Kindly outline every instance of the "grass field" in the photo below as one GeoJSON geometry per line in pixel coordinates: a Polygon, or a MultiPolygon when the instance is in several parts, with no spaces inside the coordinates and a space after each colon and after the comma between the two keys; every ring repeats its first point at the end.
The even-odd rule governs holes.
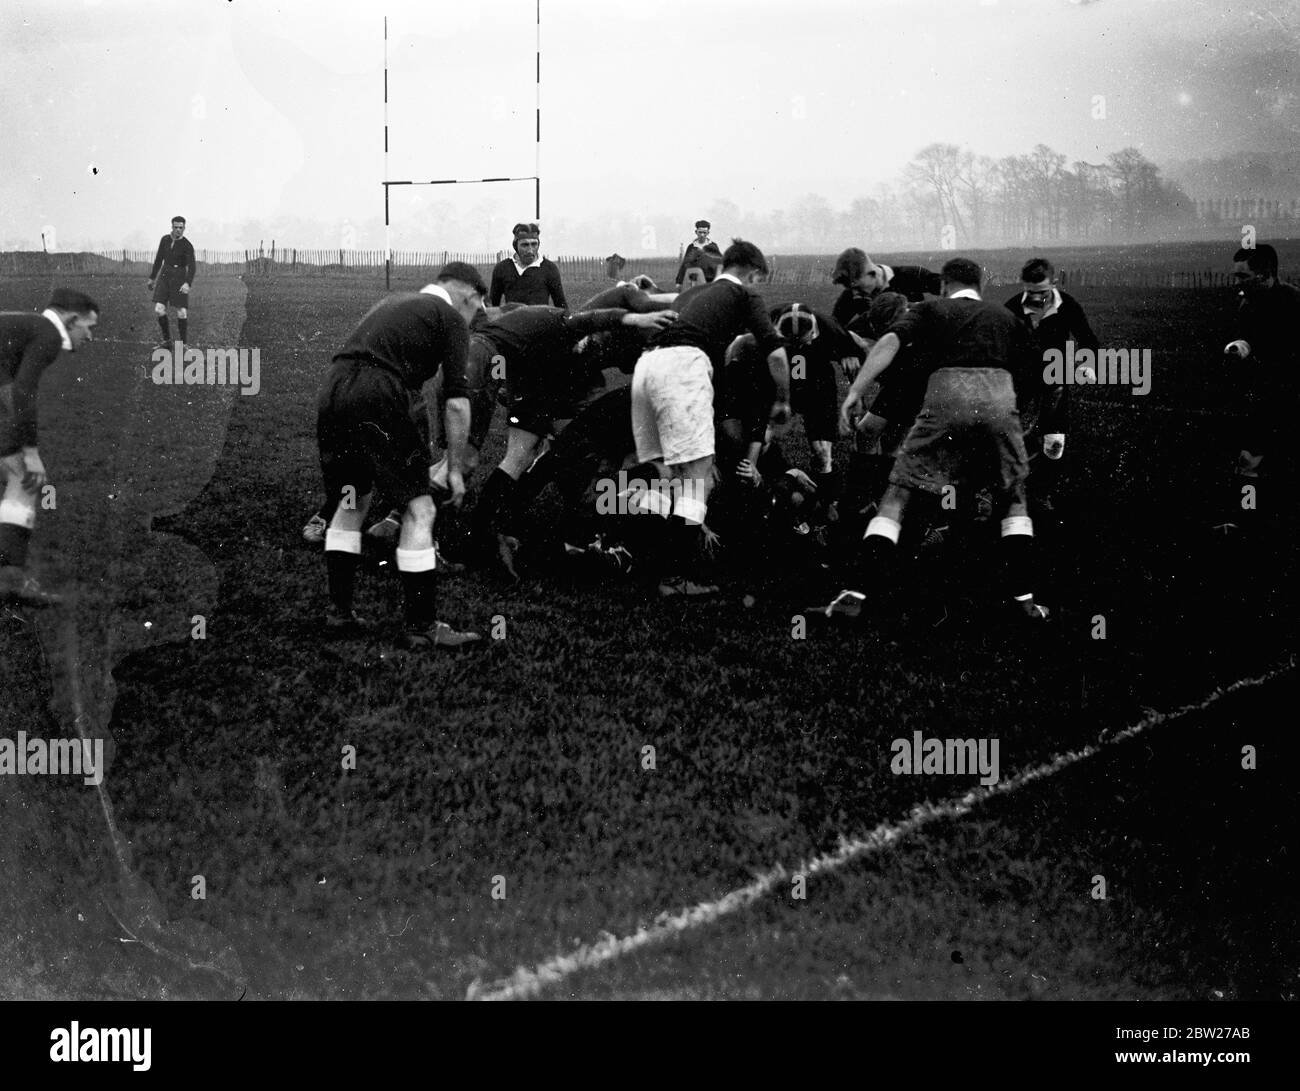
{"type": "MultiPolygon", "coordinates": [[[[68,734],[76,714],[116,741],[106,785],[139,885],[117,879],[93,790],[54,778],[3,778],[0,907],[19,925],[0,948],[11,996],[461,997],[515,972],[737,889],[909,815],[916,804],[962,796],[979,778],[892,775],[890,742],[913,734],[999,738],[1003,780],[1234,682],[1285,668],[1296,650],[1293,564],[1265,533],[1216,539],[1210,517],[1231,502],[1214,483],[1233,420],[1213,411],[1231,384],[1218,363],[1234,300],[1214,292],[1099,289],[1078,293],[1106,345],[1153,349],[1155,380],[1145,399],[1116,388],[1082,390],[1066,457],[1062,528],[1045,539],[1044,600],[1059,608],[1059,623],[1032,641],[954,607],[950,620],[792,638],[792,618],[820,586],[773,579],[749,609],[734,595],[692,607],[647,600],[632,586],[585,587],[541,577],[505,591],[476,574],[443,581],[444,617],[484,627],[499,614],[506,632],[477,655],[427,659],[394,655],[385,639],[323,646],[313,629],[324,598],[323,564],[297,534],[319,497],[311,402],[328,357],[383,288],[376,279],[210,278],[196,292],[194,342],[259,348],[261,393],[155,386],[148,378],[151,315],[140,285],[93,276],[74,283],[102,299],[102,340],[49,372],[42,393],[43,452],[60,500],[38,525],[37,556],[51,582],[80,589],[63,616],[0,613],[5,693],[14,693],[3,734],[68,734]],[[169,941],[121,944],[133,920],[169,941]],[[345,746],[356,747],[356,770],[340,768],[345,746]],[[1101,614],[1108,638],[1090,638],[1101,614]]],[[[809,879],[803,900],[785,879],[747,908],[542,989],[548,997],[1275,998],[1300,993],[1292,799],[1294,670],[1277,674],[956,818],[935,821],[890,847],[809,879]],[[1259,769],[1240,768],[1244,745],[1259,748],[1259,769]]],[[[40,306],[48,280],[0,277],[4,309],[40,306]]],[[[395,617],[397,580],[362,578],[361,607],[395,617]]],[[[1295,499],[1263,491],[1256,516],[1277,531],[1295,499]]],[[[800,298],[825,307],[831,289],[808,288],[800,298]]],[[[575,300],[599,286],[566,285],[575,300]]]]}

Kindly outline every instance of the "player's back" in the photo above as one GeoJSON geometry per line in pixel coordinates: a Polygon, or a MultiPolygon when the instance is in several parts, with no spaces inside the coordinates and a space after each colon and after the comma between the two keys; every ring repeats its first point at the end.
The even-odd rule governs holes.
{"type": "Polygon", "coordinates": [[[57,355],[62,342],[58,332],[52,322],[41,314],[33,312],[0,312],[0,387],[12,382],[26,353],[39,341],[42,357],[50,359],[57,355]]]}

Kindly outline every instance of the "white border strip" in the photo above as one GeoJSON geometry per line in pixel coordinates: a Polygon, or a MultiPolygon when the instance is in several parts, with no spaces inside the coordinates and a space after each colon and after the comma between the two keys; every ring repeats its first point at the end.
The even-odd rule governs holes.
{"type": "Polygon", "coordinates": [[[748,885],[713,901],[657,916],[652,924],[621,938],[610,935],[593,944],[583,944],[569,954],[559,955],[532,968],[519,967],[510,977],[483,985],[476,979],[467,990],[467,1000],[513,1000],[530,998],[579,971],[595,968],[639,949],[652,946],[694,928],[708,925],[761,899],[792,874],[810,876],[833,871],[861,857],[887,847],[937,819],[963,817],[994,795],[1009,793],[1095,755],[1105,746],[1121,743],[1155,727],[1205,709],[1231,693],[1266,683],[1296,668],[1294,658],[1256,677],[1241,679],[1211,693],[1201,701],[1166,712],[1152,710],[1137,723],[1078,750],[1068,751],[999,784],[978,787],[962,796],[937,804],[927,802],[914,807],[909,818],[899,823],[882,823],[864,836],[851,840],[842,837],[838,849],[805,862],[789,873],[780,863],[748,885]]]}

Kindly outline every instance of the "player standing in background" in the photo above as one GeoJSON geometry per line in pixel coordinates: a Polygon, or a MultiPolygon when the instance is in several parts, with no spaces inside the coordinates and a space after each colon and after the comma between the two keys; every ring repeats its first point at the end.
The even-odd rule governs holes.
{"type": "Polygon", "coordinates": [[[55,288],[43,313],[0,313],[0,486],[4,487],[0,507],[0,601],[12,601],[35,606],[53,606],[62,600],[57,595],[44,591],[26,569],[29,541],[35,525],[38,498],[47,476],[37,445],[37,394],[40,377],[62,351],[75,351],[79,345],[90,342],[99,314],[99,305],[81,292],[55,288]]]}
{"type": "Polygon", "coordinates": [[[193,246],[184,236],[186,225],[185,217],[177,216],[171,220],[171,232],[161,238],[148,280],[162,337],[162,347],[173,348],[167,307],[172,306],[177,312],[179,340],[187,344],[188,303],[190,291],[196,274],[196,260],[193,246]]]}
{"type": "Polygon", "coordinates": [[[317,400],[317,435],[326,492],[337,501],[324,545],[330,600],[325,631],[340,635],[361,632],[368,626],[353,611],[355,574],[362,547],[362,527],[376,487],[404,510],[395,559],[404,592],[404,647],[415,649],[461,645],[482,639],[477,632],[458,632],[437,618],[436,554],[432,534],[436,511],[430,485],[431,451],[411,415],[411,403],[425,384],[442,369],[449,470],[450,503],[458,506],[464,496],[463,463],[471,410],[464,376],[469,346],[468,320],[481,310],[486,287],[474,266],[456,261],[443,267],[436,282],[417,293],[393,294],[371,308],[335,356],[317,400]]]}
{"type": "Polygon", "coordinates": [[[530,305],[548,305],[564,309],[568,307],[558,267],[551,260],[540,257],[540,232],[537,224],[519,223],[513,229],[514,256],[503,260],[494,267],[491,276],[490,305],[496,307],[503,302],[530,305]]]}
{"type": "MultiPolygon", "coordinates": [[[[972,487],[991,474],[1001,526],[1005,589],[1019,615],[1034,621],[1045,620],[1048,611],[1033,600],[1031,571],[1033,526],[1024,497],[1028,463],[1019,421],[1018,401],[1027,401],[1042,383],[1042,362],[1035,358],[1024,328],[1004,308],[981,300],[981,269],[975,262],[957,257],[944,264],[942,275],[944,298],[920,303],[903,313],[873,348],[851,387],[841,412],[847,420],[853,417],[866,387],[906,348],[906,366],[927,377],[925,400],[896,460],[887,489],[864,537],[861,557],[863,583],[880,590],[880,600],[887,601],[895,589],[891,571],[897,553],[904,511],[915,489],[939,496],[950,486],[972,487]]],[[[861,591],[844,590],[823,610],[826,616],[859,617],[866,608],[879,609],[861,591]]]]}
{"type": "Polygon", "coordinates": [[[1241,362],[1239,373],[1248,417],[1241,431],[1236,466],[1237,478],[1252,479],[1262,474],[1276,478],[1285,468],[1278,463],[1293,448],[1286,431],[1292,429],[1300,376],[1300,289],[1279,279],[1278,254],[1272,245],[1264,244],[1236,250],[1232,275],[1241,298],[1234,325],[1234,338],[1224,349],[1225,357],[1241,362]]]}
{"type": "Polygon", "coordinates": [[[675,278],[676,287],[680,291],[687,280],[688,270],[700,270],[692,278],[697,284],[701,275],[704,283],[710,283],[714,280],[723,259],[722,251],[717,244],[708,238],[712,225],[706,220],[701,219],[695,222],[695,240],[686,247],[675,278]]]}
{"type": "MultiPolygon", "coordinates": [[[[1077,300],[1055,286],[1055,268],[1046,258],[1032,258],[1021,269],[1022,290],[1006,301],[1007,308],[1025,328],[1038,359],[1043,361],[1045,352],[1056,349],[1065,357],[1068,342],[1073,342],[1076,350],[1086,349],[1095,354],[1100,344],[1077,300]]],[[[1054,463],[1062,457],[1069,429],[1067,385],[1057,384],[1041,388],[1041,405],[1024,405],[1021,424],[1031,460],[1040,445],[1043,455],[1054,463]]],[[[1032,477],[1034,493],[1050,511],[1050,492],[1056,473],[1036,471],[1032,477]]]]}
{"type": "Polygon", "coordinates": [[[790,373],[787,353],[760,296],[748,286],[769,270],[763,254],[754,244],[736,239],[723,256],[723,270],[711,284],[692,289],[676,300],[677,321],[657,335],[635,366],[632,385],[632,420],[639,462],[662,461],[672,482],[672,509],[660,558],[665,573],[658,583],[661,596],[715,594],[718,588],[687,579],[685,571],[698,553],[712,483],[715,449],[713,374],[724,365],[726,349],[739,334],[752,333],[769,367],[777,396],[768,414],[775,436],[784,431],[790,416],[790,373]]]}

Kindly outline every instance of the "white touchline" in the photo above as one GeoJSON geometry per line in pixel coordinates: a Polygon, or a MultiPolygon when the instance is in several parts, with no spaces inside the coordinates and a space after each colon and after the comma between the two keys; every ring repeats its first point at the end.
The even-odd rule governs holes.
{"type": "Polygon", "coordinates": [[[842,837],[839,847],[789,871],[779,864],[748,885],[731,892],[717,900],[657,916],[652,924],[621,938],[612,936],[554,957],[532,968],[520,967],[509,977],[485,984],[474,981],[467,990],[467,1000],[510,1000],[527,998],[579,971],[590,969],[738,911],[769,893],[777,884],[795,874],[809,876],[835,870],[856,859],[890,845],[936,819],[962,817],[994,795],[1009,793],[1097,754],[1103,747],[1118,744],[1154,727],[1204,709],[1237,690],[1261,685],[1295,668],[1294,658],[1258,676],[1239,680],[1214,691],[1198,703],[1186,705],[1169,712],[1152,711],[1139,722],[1078,750],[1068,751],[1000,783],[975,789],[960,797],[936,804],[926,802],[913,808],[910,818],[896,823],[883,822],[867,834],[851,841],[842,837]]]}

